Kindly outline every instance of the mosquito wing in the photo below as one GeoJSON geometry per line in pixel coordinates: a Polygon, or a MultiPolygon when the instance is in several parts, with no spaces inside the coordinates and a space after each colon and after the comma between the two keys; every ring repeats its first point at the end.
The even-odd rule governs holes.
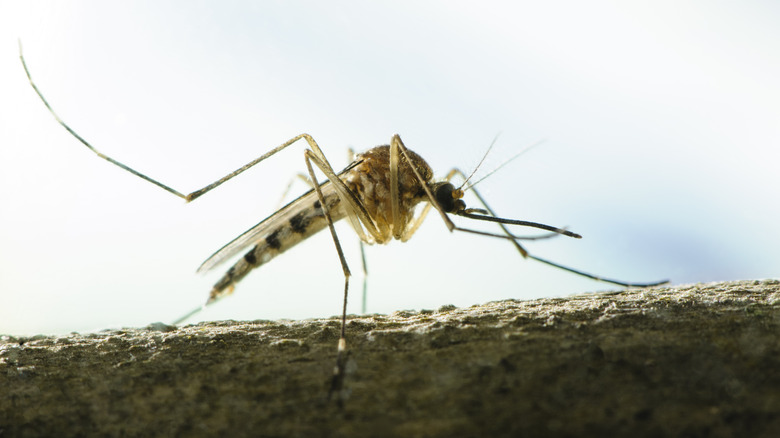
{"type": "MultiPolygon", "coordinates": [[[[197,272],[205,272],[212,269],[251,246],[276,230],[287,226],[292,218],[307,209],[311,208],[318,199],[316,192],[312,189],[299,197],[259,223],[255,225],[218,250],[201,264],[197,272]]],[[[337,196],[331,182],[327,181],[320,186],[325,198],[337,196]]]]}

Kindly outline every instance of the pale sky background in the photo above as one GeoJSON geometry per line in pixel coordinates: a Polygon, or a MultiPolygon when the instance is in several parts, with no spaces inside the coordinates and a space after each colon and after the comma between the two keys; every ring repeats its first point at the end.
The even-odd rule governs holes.
{"type": "MultiPolygon", "coordinates": [[[[548,2],[133,2],[104,0],[84,2],[0,2],[0,333],[16,335],[95,330],[172,320],[200,304],[227,266],[204,276],[194,270],[212,252],[274,211],[291,176],[305,170],[301,144],[189,205],[179,199],[97,158],[55,123],[28,84],[18,59],[17,38],[23,41],[26,59],[37,84],[63,119],[101,151],[183,192],[194,191],[302,131],[312,134],[337,168],[346,164],[348,147],[360,150],[386,143],[396,132],[442,176],[455,165],[470,172],[495,136],[501,134],[481,172],[485,173],[533,142],[547,140],[477,186],[500,215],[569,227],[585,237],[527,243],[530,253],[601,275],[639,282],[670,278],[675,284],[774,277],[780,272],[780,171],[780,4],[772,1],[548,2]]],[[[529,299],[613,288],[521,258],[507,241],[447,232],[440,218],[432,214],[411,241],[368,248],[368,312],[460,306],[507,298],[529,299]]],[[[328,234],[322,233],[254,272],[238,286],[236,294],[197,316],[206,320],[324,317],[340,313],[343,278],[328,234]]],[[[356,235],[344,223],[338,229],[354,274],[349,312],[359,313],[361,277],[356,235]]]]}

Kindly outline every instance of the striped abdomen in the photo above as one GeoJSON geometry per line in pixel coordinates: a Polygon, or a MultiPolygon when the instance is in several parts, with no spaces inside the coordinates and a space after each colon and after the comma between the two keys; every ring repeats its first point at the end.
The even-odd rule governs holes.
{"type": "MultiPolygon", "coordinates": [[[[232,244],[240,244],[243,236],[250,235],[256,243],[223,276],[212,288],[207,304],[219,298],[232,292],[233,286],[249,273],[253,269],[268,262],[278,255],[294,246],[300,242],[327,227],[327,221],[316,193],[312,190],[284,207],[278,212],[254,227],[216,253],[215,257],[222,252],[229,252],[232,244]]],[[[324,195],[331,217],[334,222],[342,219],[345,215],[344,209],[340,207],[340,200],[335,192],[327,190],[324,195]]],[[[206,265],[214,256],[204,263],[207,270],[215,265],[206,265]]]]}

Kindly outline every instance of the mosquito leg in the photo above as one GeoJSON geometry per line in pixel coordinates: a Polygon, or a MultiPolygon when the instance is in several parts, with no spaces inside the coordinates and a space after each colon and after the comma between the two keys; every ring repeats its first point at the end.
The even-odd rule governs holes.
{"type": "MultiPolygon", "coordinates": [[[[359,245],[361,257],[363,277],[362,282],[362,290],[361,313],[365,315],[367,307],[367,265],[365,251],[365,246],[362,240],[359,240],[359,245]]],[[[295,181],[300,180],[307,184],[310,187],[314,186],[309,179],[304,173],[299,173],[294,177],[292,178],[286,187],[280,199],[277,209],[282,206],[284,200],[289,192],[295,181]]],[[[354,160],[355,153],[351,148],[347,151],[351,161],[354,160]]]]}
{"type": "MultiPolygon", "coordinates": [[[[363,276],[362,287],[361,314],[366,314],[367,304],[367,278],[368,274],[367,269],[367,265],[365,251],[365,245],[363,241],[359,239],[359,244],[361,259],[363,276]]],[[[349,147],[347,150],[347,160],[349,164],[355,162],[357,154],[353,148],[349,147]]]]}
{"type": "Polygon", "coordinates": [[[406,232],[404,234],[401,238],[401,242],[405,242],[409,240],[421,225],[426,217],[432,205],[433,204],[427,203],[426,204],[421,212],[407,228],[406,232]]]}
{"type": "MultiPolygon", "coordinates": [[[[349,279],[351,274],[335,229],[330,213],[329,209],[322,193],[320,185],[315,175],[311,162],[314,161],[320,167],[322,164],[316,154],[307,149],[305,152],[305,159],[308,172],[318,197],[328,224],[329,229],[335,245],[342,268],[345,280],[344,283],[344,292],[342,309],[340,335],[338,343],[336,364],[333,371],[333,376],[328,396],[328,399],[332,397],[333,393],[338,393],[342,391],[345,374],[346,352],[346,314],[347,308],[349,279]]],[[[338,403],[342,403],[341,397],[338,403]]]]}
{"type": "MultiPolygon", "coordinates": [[[[484,207],[492,216],[496,216],[495,212],[491,209],[487,203],[477,190],[472,188],[472,193],[476,196],[479,201],[484,207]]],[[[529,255],[527,251],[516,240],[512,239],[512,243],[525,259],[529,255]]],[[[460,170],[454,167],[448,174],[448,180],[457,175],[465,179],[467,178],[465,174],[460,170]]],[[[507,235],[512,236],[512,234],[507,227],[503,224],[498,223],[501,228],[507,235]]]]}
{"type": "Polygon", "coordinates": [[[181,198],[186,199],[186,196],[179,192],[119,162],[110,157],[105,155],[96,149],[88,142],[65,123],[56,113],[40,91],[34,82],[25,61],[22,51],[21,41],[19,41],[19,56],[25,72],[30,84],[35,92],[39,97],[52,115],[60,125],[85,146],[101,158],[143,179],[148,181],[169,192],[181,198]]]}
{"type": "Polygon", "coordinates": [[[280,197],[279,201],[277,204],[276,211],[284,205],[284,201],[289,193],[294,183],[299,180],[304,182],[308,187],[312,188],[313,185],[305,174],[301,173],[297,173],[293,178],[291,178],[285,189],[280,197]]]}
{"type": "Polygon", "coordinates": [[[598,276],[575,269],[544,259],[528,254],[527,257],[550,266],[564,270],[584,277],[599,281],[626,287],[636,287],[640,288],[657,286],[669,283],[669,280],[665,280],[653,282],[643,283],[627,282],[619,280],[610,279],[598,276]]]}
{"type": "MultiPolygon", "coordinates": [[[[523,257],[532,259],[556,268],[578,275],[595,280],[626,287],[648,287],[660,285],[668,283],[668,280],[644,283],[628,282],[605,278],[563,265],[529,254],[516,240],[510,239],[523,257]]],[[[492,216],[496,216],[495,212],[491,209],[485,200],[473,186],[470,189],[484,207],[492,216]]],[[[448,179],[455,175],[459,175],[465,179],[466,177],[464,173],[458,169],[453,169],[448,175],[448,179]]],[[[512,236],[512,234],[504,224],[498,224],[507,235],[512,236]]]]}
{"type": "Polygon", "coordinates": [[[188,202],[192,201],[275,154],[303,138],[307,141],[321,161],[330,166],[319,148],[310,135],[304,133],[294,137],[257,158],[242,166],[232,172],[200,189],[187,194],[178,191],[102,153],[61,119],[46,99],[33,80],[22,52],[21,41],[19,47],[19,56],[29,82],[35,92],[58,123],[75,138],[99,157],[120,168],[165,190],[170,193],[188,202]]]}
{"type": "MultiPolygon", "coordinates": [[[[390,185],[391,207],[393,226],[393,234],[395,239],[401,239],[403,231],[401,225],[400,207],[399,184],[398,178],[400,157],[399,154],[399,146],[402,142],[397,134],[392,137],[390,146],[389,163],[390,185]]],[[[418,176],[421,185],[425,186],[427,183],[418,176]]],[[[412,161],[407,158],[409,166],[413,168],[412,161]]]]}
{"type": "Polygon", "coordinates": [[[363,241],[359,241],[360,252],[361,256],[363,277],[362,286],[362,293],[361,314],[366,314],[367,306],[367,280],[368,276],[366,259],[365,250],[365,245],[363,241]]]}
{"type": "MultiPolygon", "coordinates": [[[[410,166],[410,167],[426,193],[430,204],[433,205],[440,214],[446,225],[450,231],[457,229],[455,225],[439,205],[425,180],[414,166],[410,166]]],[[[407,149],[397,133],[392,137],[390,147],[391,145],[391,164],[394,155],[393,150],[395,149],[403,154],[408,163],[412,163],[413,162],[410,157],[407,149]]],[[[397,208],[396,203],[392,205],[397,208]]],[[[397,195],[394,199],[398,199],[397,195]]]]}
{"type": "MultiPolygon", "coordinates": [[[[367,265],[365,251],[365,246],[362,240],[358,240],[361,258],[363,275],[362,282],[361,314],[366,314],[367,310],[367,265]]],[[[295,182],[295,181],[300,180],[306,183],[310,188],[312,184],[306,175],[300,173],[290,180],[283,193],[277,206],[277,209],[283,205],[284,200],[295,182]]],[[[354,153],[350,148],[349,155],[350,157],[354,157],[354,153]]],[[[197,308],[193,313],[198,311],[197,308]]]]}
{"type": "MultiPolygon", "coordinates": [[[[306,140],[312,148],[305,151],[307,170],[322,205],[339,258],[345,277],[345,284],[342,311],[340,337],[338,343],[337,358],[328,398],[332,397],[334,393],[341,393],[345,377],[345,368],[347,357],[346,334],[346,315],[348,299],[348,289],[350,273],[347,262],[345,258],[329,212],[311,164],[313,163],[326,175],[343,204],[341,208],[346,208],[348,219],[358,224],[352,226],[359,234],[363,233],[361,223],[374,238],[380,235],[363,204],[335,173],[317,144],[311,137],[307,135],[306,140]]],[[[368,241],[365,237],[361,235],[361,241],[368,241]]],[[[339,404],[344,403],[340,397],[339,404]]]]}
{"type": "Polygon", "coordinates": [[[362,203],[350,189],[338,177],[330,164],[325,157],[321,149],[310,135],[306,134],[300,135],[307,141],[311,148],[307,153],[314,163],[326,176],[332,183],[337,194],[347,210],[347,217],[350,221],[353,228],[362,241],[371,241],[365,234],[364,229],[374,237],[380,234],[373,221],[362,203]]]}
{"type": "MultiPolygon", "coordinates": [[[[363,277],[362,282],[362,290],[361,313],[365,315],[367,307],[367,264],[365,252],[365,246],[362,240],[359,240],[359,244],[362,266],[363,277]]],[[[294,177],[293,177],[287,185],[280,199],[277,209],[282,206],[283,202],[293,185],[297,180],[301,180],[311,188],[313,185],[308,177],[304,173],[299,173],[294,177]]],[[[354,160],[355,152],[350,148],[348,151],[350,162],[354,160]]]]}
{"type": "Polygon", "coordinates": [[[199,189],[188,194],[184,194],[100,152],[59,117],[35,84],[25,61],[20,41],[19,46],[19,54],[22,65],[32,88],[58,123],[87,148],[99,157],[124,170],[155,185],[184,200],[190,202],[210,191],[291,145],[304,138],[311,148],[311,156],[317,157],[317,164],[337,189],[339,197],[345,202],[347,210],[352,213],[348,215],[353,227],[363,241],[369,240],[362,228],[361,223],[371,235],[377,235],[377,230],[365,209],[360,202],[338,178],[315,140],[308,134],[304,133],[296,136],[219,179],[199,189]]]}

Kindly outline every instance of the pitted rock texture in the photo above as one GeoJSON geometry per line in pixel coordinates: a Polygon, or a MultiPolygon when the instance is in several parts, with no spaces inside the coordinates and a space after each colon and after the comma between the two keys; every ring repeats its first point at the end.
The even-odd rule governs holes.
{"type": "Polygon", "coordinates": [[[465,308],[445,306],[438,310],[349,317],[348,327],[349,369],[340,403],[327,399],[340,323],[338,319],[204,323],[177,328],[156,323],[145,328],[63,336],[3,337],[0,343],[0,437],[33,436],[402,436],[406,437],[549,436],[780,436],[780,281],[768,280],[689,285],[524,301],[503,301],[465,308]]]}

